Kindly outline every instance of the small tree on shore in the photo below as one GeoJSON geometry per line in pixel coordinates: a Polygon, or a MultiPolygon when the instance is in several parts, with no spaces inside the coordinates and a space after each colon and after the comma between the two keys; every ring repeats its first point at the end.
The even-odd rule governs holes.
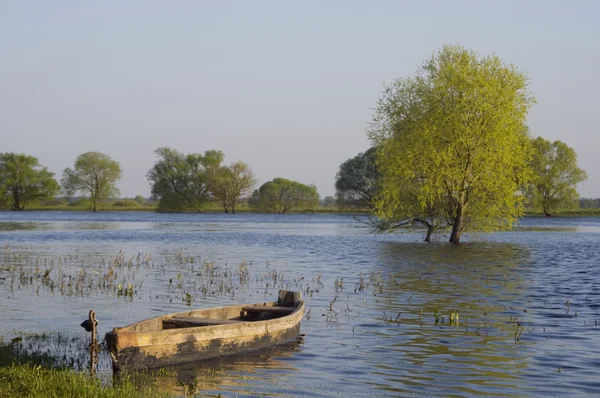
{"type": "Polygon", "coordinates": [[[119,194],[116,184],[122,175],[122,170],[119,163],[108,156],[99,152],[87,152],[79,155],[75,161],[73,169],[67,168],[63,171],[62,185],[67,195],[71,196],[79,194],[89,198],[91,211],[96,212],[100,203],[119,194]]]}
{"type": "Polygon", "coordinates": [[[577,155],[575,151],[562,141],[551,142],[541,137],[538,137],[532,141],[533,149],[532,167],[534,176],[528,192],[531,204],[533,208],[543,211],[546,216],[550,216],[558,209],[570,209],[578,207],[579,195],[577,191],[577,184],[587,180],[587,173],[577,166],[577,155]]]}
{"type": "Polygon", "coordinates": [[[264,184],[257,190],[253,194],[249,204],[256,210],[271,213],[283,214],[294,208],[300,208],[304,211],[314,212],[315,206],[318,205],[319,199],[317,188],[313,185],[307,185],[282,178],[276,178],[264,184]]]}
{"type": "Polygon", "coordinates": [[[253,189],[257,181],[248,165],[243,162],[236,162],[229,166],[222,166],[215,172],[210,183],[210,190],[214,199],[220,202],[224,209],[225,213],[234,213],[237,205],[241,198],[246,197],[253,189]]]}

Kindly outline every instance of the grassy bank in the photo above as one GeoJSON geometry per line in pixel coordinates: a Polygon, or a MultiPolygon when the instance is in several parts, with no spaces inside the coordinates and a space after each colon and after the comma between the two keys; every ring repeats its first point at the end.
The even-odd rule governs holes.
{"type": "Polygon", "coordinates": [[[122,380],[111,386],[104,386],[96,377],[62,368],[56,368],[52,366],[53,361],[51,357],[44,355],[22,353],[18,343],[4,343],[0,341],[0,398],[35,397],[49,398],[70,397],[104,397],[108,398],[135,397],[149,397],[166,396],[158,392],[154,385],[145,383],[138,386],[128,379],[122,380]]]}

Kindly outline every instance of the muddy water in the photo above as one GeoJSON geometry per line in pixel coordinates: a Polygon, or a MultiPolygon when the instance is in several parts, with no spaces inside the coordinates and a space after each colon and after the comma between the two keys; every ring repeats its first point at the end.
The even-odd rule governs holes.
{"type": "MultiPolygon", "coordinates": [[[[0,214],[0,331],[5,340],[23,335],[23,349],[47,352],[68,365],[85,370],[87,337],[79,325],[92,307],[100,321],[100,333],[152,316],[186,309],[271,300],[280,288],[304,291],[308,313],[302,324],[303,338],[288,345],[234,359],[193,364],[160,372],[154,379],[162,389],[183,395],[187,391],[222,395],[345,396],[492,396],[599,395],[600,389],[600,218],[525,219],[515,231],[468,237],[459,248],[440,241],[430,245],[420,243],[421,234],[373,235],[352,217],[339,215],[163,215],[144,213],[29,212],[0,214]]],[[[110,360],[103,350],[98,371],[102,378],[110,379],[110,360]]]]}

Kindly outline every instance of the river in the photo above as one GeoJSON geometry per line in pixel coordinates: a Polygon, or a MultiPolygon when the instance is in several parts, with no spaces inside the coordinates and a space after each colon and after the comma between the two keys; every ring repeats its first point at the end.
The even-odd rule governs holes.
{"type": "MultiPolygon", "coordinates": [[[[154,380],[167,391],[184,395],[184,385],[203,394],[298,396],[522,396],[600,395],[600,218],[525,218],[513,231],[465,236],[461,246],[448,245],[445,234],[432,244],[422,243],[422,232],[372,235],[367,226],[348,215],[168,214],[128,212],[94,213],[56,212],[0,212],[0,334],[5,340],[22,335],[24,349],[46,352],[79,369],[85,369],[87,335],[79,325],[92,307],[96,312],[101,336],[112,328],[154,316],[187,309],[272,300],[279,288],[303,291],[308,310],[301,328],[302,338],[292,344],[242,357],[185,366],[165,372],[154,380]],[[242,278],[242,270],[248,270],[248,278],[242,278]]],[[[98,372],[102,378],[110,379],[110,359],[102,350],[98,372]]]]}

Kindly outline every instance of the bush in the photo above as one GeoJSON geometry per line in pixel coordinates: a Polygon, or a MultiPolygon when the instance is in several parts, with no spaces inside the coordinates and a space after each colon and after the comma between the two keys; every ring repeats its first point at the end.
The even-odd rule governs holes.
{"type": "Polygon", "coordinates": [[[81,207],[86,208],[86,209],[91,207],[91,202],[86,198],[82,198],[73,201],[69,203],[69,206],[76,207],[81,207]]]}
{"type": "Polygon", "coordinates": [[[119,199],[121,200],[117,200],[111,205],[114,207],[138,207],[141,205],[136,200],[128,199],[119,199]]]}
{"type": "Polygon", "coordinates": [[[45,206],[65,206],[68,204],[67,200],[63,197],[57,197],[59,198],[54,198],[40,201],[40,205],[45,206]]]}

